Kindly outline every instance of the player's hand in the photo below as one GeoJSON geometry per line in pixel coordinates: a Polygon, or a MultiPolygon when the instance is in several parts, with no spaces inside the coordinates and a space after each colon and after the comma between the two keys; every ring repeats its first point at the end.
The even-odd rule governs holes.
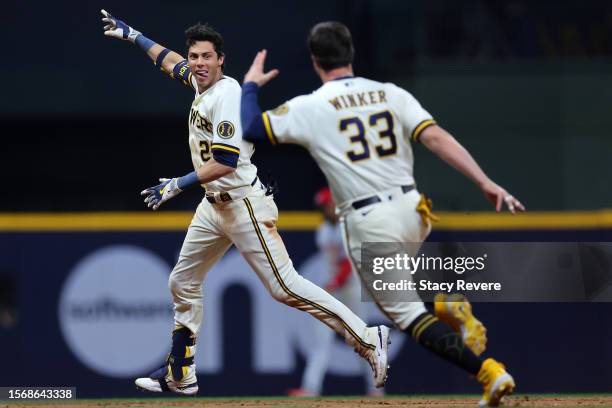
{"type": "Polygon", "coordinates": [[[264,86],[268,82],[274,78],[279,74],[279,69],[273,69],[265,73],[264,72],[264,65],[267,53],[265,49],[258,52],[251,66],[245,75],[243,83],[254,82],[260,87],[264,86]]]}
{"type": "Polygon", "coordinates": [[[124,22],[114,17],[109,13],[102,9],[101,12],[104,17],[102,18],[102,22],[107,23],[104,27],[104,35],[128,41],[134,43],[137,37],[141,34],[139,31],[135,30],[124,22]]]}
{"type": "Polygon", "coordinates": [[[168,178],[159,178],[160,184],[146,189],[141,192],[141,195],[145,197],[144,201],[148,207],[157,210],[161,204],[182,192],[182,191],[178,186],[178,178],[166,179],[168,178]]]}
{"type": "Polygon", "coordinates": [[[487,181],[481,188],[486,198],[494,205],[497,212],[501,211],[504,204],[512,214],[516,213],[516,211],[525,211],[525,208],[521,202],[514,197],[503,188],[492,181],[487,181]]]}

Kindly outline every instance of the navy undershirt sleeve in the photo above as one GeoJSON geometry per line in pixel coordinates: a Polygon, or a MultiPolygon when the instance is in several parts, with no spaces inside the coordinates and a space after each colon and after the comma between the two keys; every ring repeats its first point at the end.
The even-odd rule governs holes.
{"type": "Polygon", "coordinates": [[[258,85],[254,82],[247,82],[242,86],[241,109],[240,113],[243,130],[243,139],[252,142],[264,140],[268,140],[265,130],[261,109],[258,104],[258,85]]]}
{"type": "Polygon", "coordinates": [[[219,149],[213,149],[213,158],[219,163],[233,168],[237,168],[238,161],[239,157],[239,154],[219,149]]]}

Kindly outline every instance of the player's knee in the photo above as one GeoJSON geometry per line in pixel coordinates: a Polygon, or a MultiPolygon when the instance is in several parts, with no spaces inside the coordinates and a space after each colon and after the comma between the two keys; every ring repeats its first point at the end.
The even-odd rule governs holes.
{"type": "Polygon", "coordinates": [[[270,294],[276,301],[287,304],[290,298],[286,290],[285,290],[279,285],[273,285],[270,289],[270,294]]]}
{"type": "Polygon", "coordinates": [[[168,287],[171,293],[175,293],[180,290],[180,285],[177,278],[176,277],[173,273],[171,273],[168,279],[168,287]]]}
{"type": "Polygon", "coordinates": [[[297,287],[299,284],[299,280],[301,278],[296,272],[295,276],[287,276],[290,274],[284,274],[285,279],[281,281],[276,280],[271,284],[269,289],[270,293],[274,299],[280,302],[288,305],[293,306],[296,299],[296,293],[300,293],[302,291],[297,287]],[[296,276],[298,280],[295,279],[296,276]]]}
{"type": "Polygon", "coordinates": [[[186,299],[192,299],[201,297],[201,285],[185,282],[178,278],[177,274],[171,273],[168,280],[168,287],[172,295],[175,300],[186,299]]]}
{"type": "Polygon", "coordinates": [[[281,272],[282,280],[274,280],[271,284],[269,288],[270,293],[275,300],[290,306],[295,306],[298,296],[295,294],[304,293],[304,286],[305,279],[301,276],[292,268],[284,268],[281,272]]]}

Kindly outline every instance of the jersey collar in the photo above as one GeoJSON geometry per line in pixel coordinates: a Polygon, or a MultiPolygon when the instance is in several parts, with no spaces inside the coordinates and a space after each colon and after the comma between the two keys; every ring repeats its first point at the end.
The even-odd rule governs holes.
{"type": "Polygon", "coordinates": [[[352,75],[346,75],[348,76],[344,76],[332,79],[329,81],[338,81],[347,79],[351,79],[356,78],[352,75]]]}

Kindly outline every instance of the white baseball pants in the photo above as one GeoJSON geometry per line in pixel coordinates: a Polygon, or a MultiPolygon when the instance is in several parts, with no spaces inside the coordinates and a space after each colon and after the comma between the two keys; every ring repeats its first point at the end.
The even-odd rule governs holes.
{"type": "MultiPolygon", "coordinates": [[[[307,357],[304,373],[302,379],[301,388],[307,390],[315,395],[320,395],[321,393],[325,376],[332,353],[334,338],[333,332],[317,322],[313,322],[312,327],[312,346],[307,357]]],[[[346,305],[360,316],[365,316],[366,312],[365,304],[361,302],[361,288],[357,276],[351,276],[348,283],[337,291],[333,292],[336,298],[346,305]]],[[[377,390],[374,384],[371,368],[366,361],[360,361],[361,370],[365,380],[367,393],[377,390]]]]}
{"type": "Polygon", "coordinates": [[[175,324],[185,326],[197,336],[203,319],[202,285],[207,273],[233,243],[273,297],[280,302],[309,313],[336,331],[361,355],[373,349],[375,345],[366,341],[366,324],[348,308],[325,291],[299,275],[294,267],[276,227],[278,212],[272,196],[266,196],[265,191],[258,183],[245,198],[214,204],[204,200],[200,203],[189,227],[176,265],[169,278],[169,287],[173,297],[175,312],[175,324]]]}
{"type": "MultiPolygon", "coordinates": [[[[424,225],[419,214],[416,209],[420,199],[420,195],[415,189],[405,194],[398,188],[378,194],[384,201],[355,210],[350,210],[344,213],[341,219],[345,249],[355,269],[361,277],[363,273],[372,273],[361,270],[361,243],[366,242],[415,243],[423,242],[431,230],[431,226],[424,225]]],[[[390,302],[377,299],[377,293],[370,291],[372,298],[376,303],[381,311],[401,330],[405,330],[414,319],[426,311],[423,303],[417,294],[411,302],[390,302]]]]}

